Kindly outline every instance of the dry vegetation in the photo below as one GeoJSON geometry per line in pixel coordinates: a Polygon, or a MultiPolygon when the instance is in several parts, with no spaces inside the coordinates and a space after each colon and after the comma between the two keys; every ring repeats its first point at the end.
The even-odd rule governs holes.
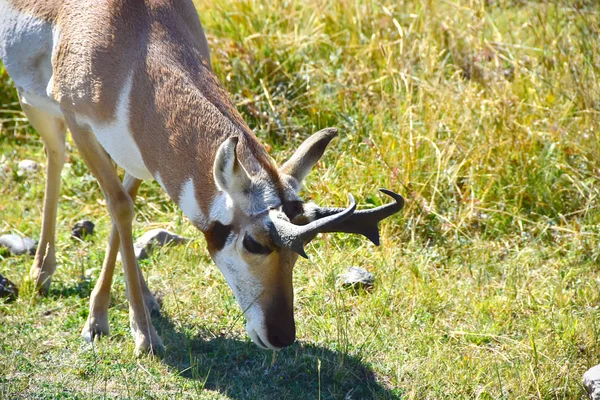
{"type": "MultiPolygon", "coordinates": [[[[382,248],[375,248],[360,238],[333,234],[309,246],[310,261],[300,260],[295,271],[296,309],[299,343],[278,353],[258,351],[245,336],[243,319],[231,293],[204,248],[204,241],[154,183],[145,184],[138,199],[136,235],[157,225],[197,239],[184,247],[160,250],[142,265],[152,287],[163,293],[163,317],[156,323],[168,349],[166,359],[133,358],[122,275],[117,278],[111,313],[112,338],[88,347],[78,336],[86,317],[90,288],[98,274],[110,225],[100,192],[75,150],[69,151],[59,212],[59,267],[50,297],[38,299],[25,281],[32,257],[0,257],[0,272],[23,286],[21,299],[0,306],[0,397],[77,398],[312,398],[586,398],[580,383],[584,370],[600,362],[600,268],[600,213],[598,207],[600,167],[600,7],[596,1],[293,1],[244,1],[196,2],[205,29],[208,33],[215,70],[249,123],[279,162],[287,158],[300,141],[319,128],[336,125],[342,133],[306,184],[305,196],[324,204],[343,204],[349,191],[365,206],[383,201],[375,190],[382,186],[399,191],[408,199],[405,211],[382,224],[382,248]],[[370,293],[341,291],[334,277],[350,265],[359,265],[376,274],[376,288],[370,293]],[[98,232],[92,239],[76,243],[68,237],[71,224],[84,216],[97,222],[98,232]]],[[[15,174],[17,162],[28,157],[44,163],[43,146],[20,111],[7,74],[0,70],[0,231],[39,237],[43,174],[26,179],[15,174]]]]}

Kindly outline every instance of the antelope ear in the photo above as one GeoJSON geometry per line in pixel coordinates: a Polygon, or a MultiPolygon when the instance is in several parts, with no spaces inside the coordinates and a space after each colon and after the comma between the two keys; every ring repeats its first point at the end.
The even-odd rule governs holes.
{"type": "Polygon", "coordinates": [[[298,183],[301,183],[313,167],[321,157],[330,141],[337,135],[337,128],[326,128],[314,134],[304,141],[291,157],[280,169],[281,173],[289,175],[296,179],[298,183]]]}
{"type": "Polygon", "coordinates": [[[252,183],[250,176],[237,158],[236,152],[236,148],[238,141],[238,137],[230,137],[222,143],[217,151],[213,167],[213,172],[215,183],[218,189],[228,193],[233,198],[246,197],[252,183]]]}

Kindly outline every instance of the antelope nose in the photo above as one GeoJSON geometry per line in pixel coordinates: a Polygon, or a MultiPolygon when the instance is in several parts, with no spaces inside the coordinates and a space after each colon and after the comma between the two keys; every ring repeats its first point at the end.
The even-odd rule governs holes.
{"type": "Polygon", "coordinates": [[[268,339],[271,345],[275,347],[280,348],[286,347],[294,343],[295,339],[295,324],[293,323],[287,326],[267,325],[268,339]]]}

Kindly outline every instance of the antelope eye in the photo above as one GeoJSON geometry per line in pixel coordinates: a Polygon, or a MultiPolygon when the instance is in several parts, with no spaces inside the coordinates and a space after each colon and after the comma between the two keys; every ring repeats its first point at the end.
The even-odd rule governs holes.
{"type": "Polygon", "coordinates": [[[256,254],[261,254],[266,255],[270,254],[273,250],[268,247],[262,245],[255,240],[250,236],[246,234],[244,237],[243,241],[243,245],[246,250],[251,253],[256,254]]]}

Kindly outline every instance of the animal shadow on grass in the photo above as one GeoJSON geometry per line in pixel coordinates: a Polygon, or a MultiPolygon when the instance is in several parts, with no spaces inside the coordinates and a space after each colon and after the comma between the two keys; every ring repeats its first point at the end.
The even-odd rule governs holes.
{"type": "Polygon", "coordinates": [[[233,399],[401,399],[401,392],[397,389],[388,390],[378,382],[371,367],[354,356],[306,343],[297,343],[276,353],[258,349],[252,342],[223,337],[212,337],[208,334],[189,335],[184,332],[192,329],[179,329],[167,315],[155,318],[155,325],[167,348],[164,362],[176,373],[185,378],[196,380],[201,388],[217,391],[233,399]]]}
{"type": "Polygon", "coordinates": [[[70,297],[74,297],[74,296],[85,299],[90,297],[93,287],[93,283],[91,280],[84,278],[80,278],[79,280],[71,284],[65,285],[54,284],[50,286],[50,289],[48,295],[51,298],[70,297]]]}

